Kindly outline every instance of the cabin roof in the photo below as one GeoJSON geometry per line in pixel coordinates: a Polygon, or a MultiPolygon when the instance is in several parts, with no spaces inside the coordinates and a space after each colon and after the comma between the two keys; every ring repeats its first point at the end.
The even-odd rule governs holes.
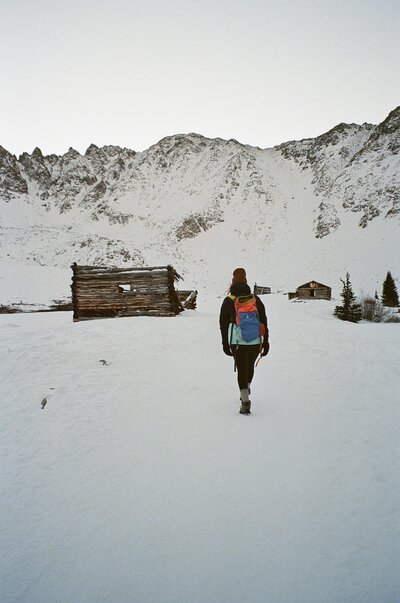
{"type": "Polygon", "coordinates": [[[171,265],[148,267],[129,267],[123,268],[100,266],[79,265],[75,263],[71,266],[76,276],[83,275],[87,278],[91,276],[96,277],[103,275],[113,276],[122,279],[128,279],[137,276],[144,276],[157,273],[161,275],[173,274],[172,275],[175,282],[182,279],[182,278],[171,265]]]}
{"type": "Polygon", "coordinates": [[[296,288],[299,289],[307,288],[305,289],[312,288],[310,283],[315,283],[318,287],[319,288],[331,289],[329,286],[325,285],[314,280],[312,280],[296,288]]]}

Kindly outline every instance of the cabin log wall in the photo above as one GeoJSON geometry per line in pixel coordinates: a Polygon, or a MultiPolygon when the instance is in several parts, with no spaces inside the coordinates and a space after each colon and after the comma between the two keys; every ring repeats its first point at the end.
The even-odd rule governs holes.
{"type": "Polygon", "coordinates": [[[315,281],[310,282],[297,288],[295,293],[293,292],[289,292],[288,295],[289,300],[296,298],[299,299],[316,299],[331,300],[331,288],[315,281]]]}
{"type": "Polygon", "coordinates": [[[325,290],[321,288],[317,289],[300,289],[297,291],[297,295],[299,298],[306,299],[330,299],[330,291],[329,293],[325,290]],[[311,292],[313,292],[313,295],[311,295],[311,292]]]}

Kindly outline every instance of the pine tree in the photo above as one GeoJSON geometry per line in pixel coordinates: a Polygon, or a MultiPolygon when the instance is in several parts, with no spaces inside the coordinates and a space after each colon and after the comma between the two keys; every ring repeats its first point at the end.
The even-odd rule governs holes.
{"type": "Polygon", "coordinates": [[[382,295],[382,302],[384,306],[395,307],[399,306],[399,299],[397,289],[393,278],[390,271],[388,270],[386,278],[383,284],[382,295]]]}
{"type": "Polygon", "coordinates": [[[346,280],[340,279],[343,285],[341,296],[343,301],[343,306],[336,306],[334,311],[334,315],[340,319],[346,321],[355,322],[355,323],[360,321],[362,317],[362,310],[360,304],[356,304],[356,298],[353,292],[350,280],[350,276],[349,273],[346,273],[346,280]]]}

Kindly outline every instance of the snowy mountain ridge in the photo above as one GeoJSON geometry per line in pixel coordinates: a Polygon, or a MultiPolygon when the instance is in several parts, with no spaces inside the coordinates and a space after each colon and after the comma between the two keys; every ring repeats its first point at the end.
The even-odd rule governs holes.
{"type": "MultiPolygon", "coordinates": [[[[0,146],[0,258],[20,262],[36,262],[42,265],[68,267],[71,263],[142,264],[157,262],[175,263],[192,278],[202,263],[210,264],[217,253],[223,264],[243,258],[242,264],[256,255],[256,264],[263,266],[266,256],[282,263],[282,249],[285,256],[284,273],[295,261],[306,267],[311,261],[323,274],[331,264],[334,249],[351,246],[354,251],[367,243],[375,247],[383,239],[393,240],[392,233],[398,233],[400,212],[399,191],[400,107],[396,107],[380,125],[340,124],[317,138],[284,143],[271,149],[262,149],[242,144],[235,140],[209,139],[197,134],[180,134],[166,137],[143,152],[112,146],[98,147],[92,143],[83,155],[72,148],[62,156],[42,154],[39,148],[18,158],[0,146]],[[367,238],[360,233],[369,230],[367,238]]],[[[387,255],[381,247],[383,264],[387,265],[393,252],[393,245],[387,255]]],[[[344,255],[337,265],[338,272],[345,259],[344,255]]],[[[280,282],[284,287],[290,274],[280,282]]],[[[362,260],[356,253],[356,263],[362,260]]]]}

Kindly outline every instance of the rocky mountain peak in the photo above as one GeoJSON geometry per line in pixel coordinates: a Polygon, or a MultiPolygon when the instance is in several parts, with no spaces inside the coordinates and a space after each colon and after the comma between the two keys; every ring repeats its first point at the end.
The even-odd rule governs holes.
{"type": "Polygon", "coordinates": [[[15,155],[13,155],[3,147],[0,144],[0,161],[3,162],[16,160],[16,159],[15,155]]]}
{"type": "Polygon", "coordinates": [[[80,153],[72,147],[69,147],[68,151],[63,156],[64,158],[73,159],[78,159],[78,158],[82,157],[80,153]]]}
{"type": "Polygon", "coordinates": [[[206,140],[205,138],[199,135],[193,134],[178,134],[165,137],[148,149],[159,150],[165,153],[169,153],[177,151],[186,151],[190,149],[193,150],[200,146],[202,142],[206,140]]]}
{"type": "Polygon", "coordinates": [[[39,147],[35,147],[35,148],[32,153],[32,158],[39,160],[43,160],[43,155],[41,150],[39,147]]]}
{"type": "Polygon", "coordinates": [[[379,124],[371,136],[366,146],[366,150],[379,150],[379,148],[387,148],[387,151],[395,155],[399,153],[400,149],[400,106],[391,112],[383,122],[379,124]]]}
{"type": "Polygon", "coordinates": [[[373,153],[375,154],[375,160],[382,160],[389,155],[397,155],[400,150],[400,106],[390,112],[384,121],[374,128],[369,138],[357,154],[353,157],[352,161],[359,162],[365,160],[366,155],[373,153]]]}
{"type": "Polygon", "coordinates": [[[38,162],[43,163],[44,159],[44,157],[40,149],[41,148],[36,147],[35,148],[32,153],[32,154],[25,152],[20,155],[18,159],[19,162],[24,164],[28,162],[38,162]]]}
{"type": "Polygon", "coordinates": [[[400,105],[394,109],[394,110],[390,112],[386,119],[378,126],[377,131],[383,134],[391,134],[398,131],[400,128],[400,105]]]}
{"type": "Polygon", "coordinates": [[[18,165],[16,156],[7,151],[4,147],[0,146],[0,197],[7,201],[11,199],[16,195],[25,194],[28,192],[28,187],[26,181],[22,176],[18,165]]]}
{"type": "Polygon", "coordinates": [[[85,152],[85,156],[96,154],[99,152],[99,147],[93,143],[89,145],[85,152]]]}
{"type": "MultiPolygon", "coordinates": [[[[96,250],[100,245],[108,258],[111,250],[104,237],[110,227],[125,241],[130,241],[129,258],[142,245],[169,253],[192,239],[210,235],[214,241],[229,227],[246,241],[262,235],[272,239],[276,224],[289,224],[293,218],[304,213],[302,228],[308,228],[311,236],[323,239],[348,222],[350,213],[359,214],[358,223],[363,229],[373,220],[399,219],[400,213],[399,172],[395,155],[399,146],[400,108],[396,108],[379,126],[341,123],[315,138],[288,142],[271,149],[262,149],[242,144],[234,139],[210,138],[194,133],[167,136],[141,153],[117,146],[90,144],[83,155],[71,147],[65,154],[44,156],[38,146],[31,154],[23,153],[18,159],[0,146],[0,200],[16,200],[14,222],[17,230],[21,215],[34,216],[41,226],[57,224],[51,235],[56,238],[56,229],[60,228],[60,236],[69,241],[61,253],[67,258],[70,247],[79,252],[86,227],[88,237],[98,230],[101,236],[85,247],[91,257],[99,257],[96,250]],[[248,212],[240,214],[245,206],[248,212]]],[[[121,243],[118,248],[127,250],[126,245],[121,243]]]]}
{"type": "Polygon", "coordinates": [[[334,146],[357,134],[357,133],[370,132],[375,129],[376,126],[366,123],[361,126],[353,123],[349,124],[342,122],[331,129],[327,132],[317,137],[315,141],[317,145],[322,146],[330,145],[334,146]]]}

